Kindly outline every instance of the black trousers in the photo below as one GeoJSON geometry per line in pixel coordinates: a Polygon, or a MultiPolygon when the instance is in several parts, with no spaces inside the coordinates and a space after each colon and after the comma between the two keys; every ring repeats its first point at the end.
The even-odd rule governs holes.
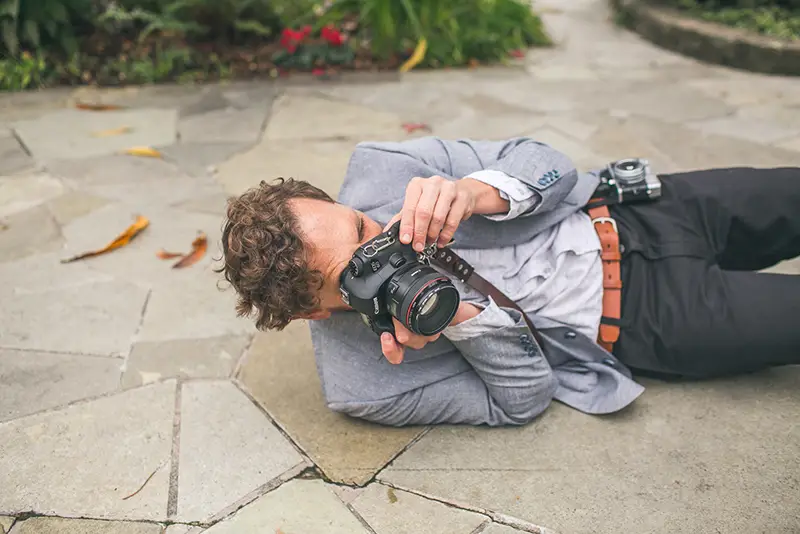
{"type": "Polygon", "coordinates": [[[654,203],[611,206],[612,217],[617,221],[623,248],[622,273],[623,277],[621,335],[613,350],[616,356],[636,372],[663,377],[704,378],[754,371],[766,367],[800,363],[800,276],[755,272],[800,255],[800,168],[731,168],[662,175],[663,197],[654,203]]]}

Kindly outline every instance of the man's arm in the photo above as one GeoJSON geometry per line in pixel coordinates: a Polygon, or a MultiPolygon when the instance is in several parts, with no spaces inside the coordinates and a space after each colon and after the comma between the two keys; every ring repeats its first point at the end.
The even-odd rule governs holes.
{"type": "Polygon", "coordinates": [[[373,401],[330,402],[328,406],[333,410],[378,423],[394,426],[443,423],[499,426],[524,424],[533,420],[548,407],[558,386],[556,378],[521,315],[516,310],[497,307],[491,300],[489,305],[475,317],[448,329],[444,334],[471,365],[472,369],[446,379],[399,395],[373,401]],[[483,335],[475,335],[471,327],[481,324],[483,335]]]}
{"type": "MultiPolygon", "coordinates": [[[[554,208],[568,195],[578,180],[578,173],[570,158],[549,146],[526,137],[519,137],[501,141],[442,140],[435,136],[400,142],[363,142],[357,146],[351,159],[343,191],[344,195],[366,205],[397,203],[397,198],[405,196],[405,190],[412,178],[439,175],[451,180],[458,180],[468,177],[484,182],[496,188],[506,206],[505,211],[487,214],[506,214],[510,202],[512,211],[516,202],[525,204],[522,211],[527,215],[544,212],[554,208]],[[362,191],[360,195],[356,188],[365,188],[363,180],[373,178],[381,187],[381,191],[362,191]],[[383,197],[379,201],[375,195],[383,197]]],[[[394,213],[399,212],[400,202],[394,209],[394,213]]]]}

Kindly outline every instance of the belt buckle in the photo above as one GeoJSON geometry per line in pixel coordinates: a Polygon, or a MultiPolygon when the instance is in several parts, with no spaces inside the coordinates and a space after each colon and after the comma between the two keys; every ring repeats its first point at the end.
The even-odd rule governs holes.
{"type": "Polygon", "coordinates": [[[613,218],[609,217],[599,217],[592,219],[593,224],[596,224],[606,222],[611,223],[612,226],[614,230],[614,232],[618,234],[618,228],[616,222],[613,218]]]}

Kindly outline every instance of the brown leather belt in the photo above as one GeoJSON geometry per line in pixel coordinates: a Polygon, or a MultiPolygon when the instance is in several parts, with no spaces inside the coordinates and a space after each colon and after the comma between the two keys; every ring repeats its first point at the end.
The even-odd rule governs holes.
{"type": "MultiPolygon", "coordinates": [[[[598,205],[587,210],[600,239],[602,249],[601,256],[603,267],[603,301],[601,322],[597,342],[610,353],[615,342],[619,339],[620,331],[622,282],[621,277],[621,252],[618,228],[615,220],[611,216],[607,205],[598,205]]],[[[590,206],[601,199],[592,199],[589,204],[590,206]]]]}

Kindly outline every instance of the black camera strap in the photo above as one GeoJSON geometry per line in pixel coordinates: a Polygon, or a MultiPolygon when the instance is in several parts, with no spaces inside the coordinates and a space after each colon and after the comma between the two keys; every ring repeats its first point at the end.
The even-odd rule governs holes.
{"type": "Polygon", "coordinates": [[[500,306],[513,308],[520,312],[529,328],[537,341],[541,346],[543,342],[541,335],[523,310],[511,299],[491,283],[476,273],[472,266],[449,248],[438,249],[430,258],[431,262],[452,274],[462,282],[474,288],[485,296],[490,297],[500,306]]]}

